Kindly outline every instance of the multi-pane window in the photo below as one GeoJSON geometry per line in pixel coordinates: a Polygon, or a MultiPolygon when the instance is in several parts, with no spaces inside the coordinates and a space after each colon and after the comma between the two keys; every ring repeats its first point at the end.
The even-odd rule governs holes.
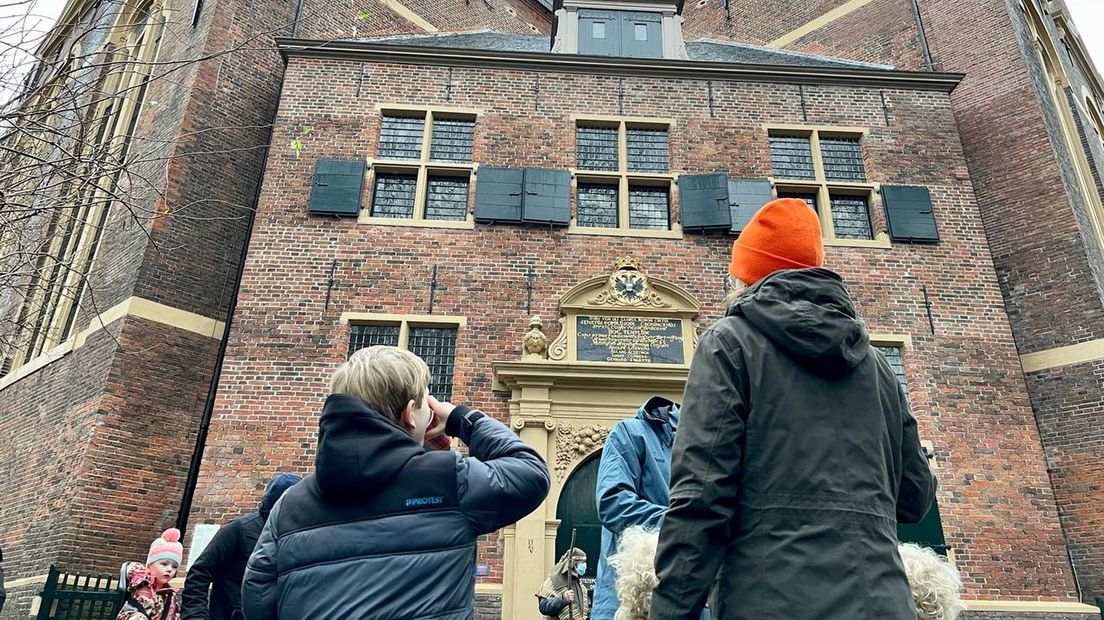
{"type": "Polygon", "coordinates": [[[414,213],[417,179],[417,175],[411,174],[377,173],[375,181],[371,211],[372,216],[390,218],[412,218],[414,213]]]}
{"type": "Polygon", "coordinates": [[[576,137],[577,153],[576,164],[578,169],[587,170],[618,171],[618,152],[619,132],[617,127],[596,127],[581,125],[576,128],[576,137]]]}
{"type": "Polygon", "coordinates": [[[429,392],[440,400],[451,400],[455,363],[457,327],[453,325],[443,325],[419,324],[415,319],[396,323],[351,325],[348,355],[362,348],[379,345],[395,346],[406,349],[422,358],[430,368],[430,376],[429,392]]]}
{"type": "Polygon", "coordinates": [[[639,229],[666,230],[670,228],[669,215],[669,191],[667,187],[637,186],[639,187],[630,187],[629,200],[630,228],[639,229]]]}
{"type": "Polygon", "coordinates": [[[414,111],[400,110],[392,112],[384,110],[382,118],[377,159],[372,160],[373,194],[369,216],[382,220],[399,219],[423,222],[468,222],[469,189],[474,168],[473,159],[475,117],[469,113],[452,113],[444,111],[414,111]]]}
{"type": "Polygon", "coordinates": [[[577,225],[584,227],[618,228],[618,186],[609,184],[597,184],[579,183],[577,193],[577,225]]]}
{"type": "Polygon", "coordinates": [[[815,178],[811,142],[810,138],[784,135],[773,135],[769,137],[772,171],[776,177],[796,179],[807,179],[811,180],[815,178]]]}
{"type": "Polygon", "coordinates": [[[882,353],[889,363],[900,385],[907,395],[907,385],[904,367],[902,349],[900,346],[888,345],[874,345],[876,349],[882,353]]]}
{"type": "Polygon", "coordinates": [[[378,156],[383,159],[421,159],[422,148],[425,131],[425,117],[386,116],[382,117],[378,156]]]}
{"type": "MultiPolygon", "coordinates": [[[[56,179],[41,179],[43,186],[59,188],[58,202],[66,208],[54,209],[42,226],[45,236],[41,241],[41,252],[29,280],[24,303],[17,316],[17,348],[0,365],[0,373],[14,370],[62,343],[72,336],[85,286],[112,203],[118,200],[120,181],[132,142],[158,55],[164,29],[164,18],[160,7],[152,0],[127,4],[128,8],[119,12],[116,24],[104,45],[113,51],[113,60],[105,66],[97,90],[101,94],[80,114],[88,116],[88,122],[72,136],[71,155],[78,168],[65,173],[87,181],[75,184],[56,179]]],[[[52,73],[57,80],[72,76],[72,71],[61,71],[59,63],[62,46],[58,45],[46,53],[36,72],[44,79],[52,73]]],[[[76,46],[88,42],[79,39],[86,34],[88,24],[83,21],[85,32],[78,26],[61,35],[63,40],[78,30],[76,46]]],[[[36,176],[39,165],[31,163],[23,168],[36,176]]],[[[56,108],[60,100],[42,102],[45,109],[56,108]]],[[[56,94],[64,90],[42,89],[56,94]]]]}
{"type": "Polygon", "coordinates": [[[670,231],[671,227],[670,188],[673,177],[670,173],[669,124],[658,122],[641,122],[610,120],[578,121],[576,128],[576,175],[577,181],[575,229],[602,229],[598,231],[639,230],[670,231]]]}
{"type": "Polygon", "coordinates": [[[867,240],[875,238],[869,212],[875,189],[867,180],[859,135],[813,129],[770,131],[769,138],[772,172],[779,197],[793,197],[803,199],[816,210],[821,219],[823,236],[827,239],[867,240]]]}

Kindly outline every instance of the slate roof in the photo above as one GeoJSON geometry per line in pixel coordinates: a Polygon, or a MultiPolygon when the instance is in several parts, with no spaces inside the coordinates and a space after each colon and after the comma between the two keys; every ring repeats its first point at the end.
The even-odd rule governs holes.
{"type": "MultiPolygon", "coordinates": [[[[698,39],[685,42],[690,61],[812,67],[841,67],[886,70],[894,67],[884,65],[841,59],[831,57],[708,39],[698,39]]],[[[424,47],[506,51],[513,52],[549,52],[549,39],[547,35],[528,35],[482,31],[450,32],[421,35],[406,35],[358,39],[365,42],[424,47]]]]}

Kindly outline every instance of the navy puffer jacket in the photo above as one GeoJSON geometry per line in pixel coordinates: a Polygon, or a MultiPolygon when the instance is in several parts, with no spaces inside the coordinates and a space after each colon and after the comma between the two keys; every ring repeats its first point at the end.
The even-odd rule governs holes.
{"type": "Polygon", "coordinates": [[[316,472],[288,491],[273,509],[247,566],[242,595],[247,620],[278,618],[355,618],[367,620],[467,620],[473,618],[476,537],[515,522],[536,508],[548,493],[549,477],[544,460],[503,424],[475,410],[458,406],[448,419],[446,432],[468,444],[471,458],[452,451],[426,452],[401,428],[351,395],[330,395],[321,416],[316,472]]]}

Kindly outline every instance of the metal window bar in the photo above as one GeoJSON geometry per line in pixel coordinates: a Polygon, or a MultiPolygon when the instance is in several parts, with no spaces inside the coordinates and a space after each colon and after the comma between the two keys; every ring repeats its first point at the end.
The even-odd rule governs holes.
{"type": "Polygon", "coordinates": [[[385,159],[421,159],[422,143],[426,119],[418,117],[384,116],[382,120],[378,156],[385,159]]]}
{"type": "Polygon", "coordinates": [[[451,400],[452,395],[456,348],[457,329],[453,327],[411,327],[408,339],[408,350],[422,358],[429,366],[431,377],[429,392],[440,400],[451,400]]]}
{"type": "Polygon", "coordinates": [[[417,182],[417,174],[404,174],[378,173],[376,177],[371,210],[371,215],[375,217],[396,218],[413,218],[414,214],[415,197],[417,182]]]}
{"type": "Polygon", "coordinates": [[[873,237],[868,207],[866,198],[861,196],[846,196],[832,195],[830,200],[835,237],[842,239],[872,239],[873,237]]]}
{"type": "Polygon", "coordinates": [[[772,171],[775,177],[794,179],[815,179],[815,174],[813,162],[811,139],[807,137],[791,136],[769,136],[772,171]]]}
{"type": "Polygon", "coordinates": [[[663,187],[638,186],[629,188],[629,227],[633,229],[668,230],[670,226],[669,202],[668,189],[663,187]]]}
{"type": "Polygon", "coordinates": [[[830,181],[853,181],[862,182],[866,181],[864,162],[859,138],[820,138],[820,145],[821,155],[826,179],[830,181]]]}
{"type": "Polygon", "coordinates": [[[465,177],[441,176],[437,177],[429,176],[427,184],[427,192],[425,210],[425,220],[439,220],[462,221],[467,220],[468,210],[469,178],[465,177]]]}
{"type": "Polygon", "coordinates": [[[584,227],[617,228],[619,223],[618,216],[618,189],[616,185],[579,183],[577,191],[576,226],[584,227]]]}
{"type": "Polygon", "coordinates": [[[430,150],[430,159],[436,161],[471,162],[473,155],[474,129],[474,119],[433,118],[430,150]]]}
{"type": "Polygon", "coordinates": [[[576,134],[577,155],[576,166],[582,170],[594,170],[613,171],[618,170],[618,128],[611,127],[578,126],[576,134]]]}
{"type": "Polygon", "coordinates": [[[353,325],[350,329],[350,335],[348,352],[350,356],[355,352],[363,348],[379,345],[399,346],[400,325],[353,325]]]}
{"type": "Polygon", "coordinates": [[[817,193],[787,192],[778,192],[778,198],[793,198],[802,200],[815,211],[817,211],[817,193]]]}
{"type": "Polygon", "coordinates": [[[669,172],[669,142],[667,128],[628,128],[626,132],[628,170],[640,172],[669,172]]]}

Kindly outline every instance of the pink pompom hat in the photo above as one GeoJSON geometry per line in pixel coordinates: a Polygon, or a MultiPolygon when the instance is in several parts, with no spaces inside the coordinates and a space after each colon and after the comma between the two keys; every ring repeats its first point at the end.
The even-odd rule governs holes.
{"type": "Polygon", "coordinates": [[[164,559],[168,559],[174,561],[178,565],[182,564],[183,546],[179,541],[181,535],[179,529],[171,528],[162,533],[160,537],[152,543],[146,562],[147,565],[151,564],[164,559]]]}

